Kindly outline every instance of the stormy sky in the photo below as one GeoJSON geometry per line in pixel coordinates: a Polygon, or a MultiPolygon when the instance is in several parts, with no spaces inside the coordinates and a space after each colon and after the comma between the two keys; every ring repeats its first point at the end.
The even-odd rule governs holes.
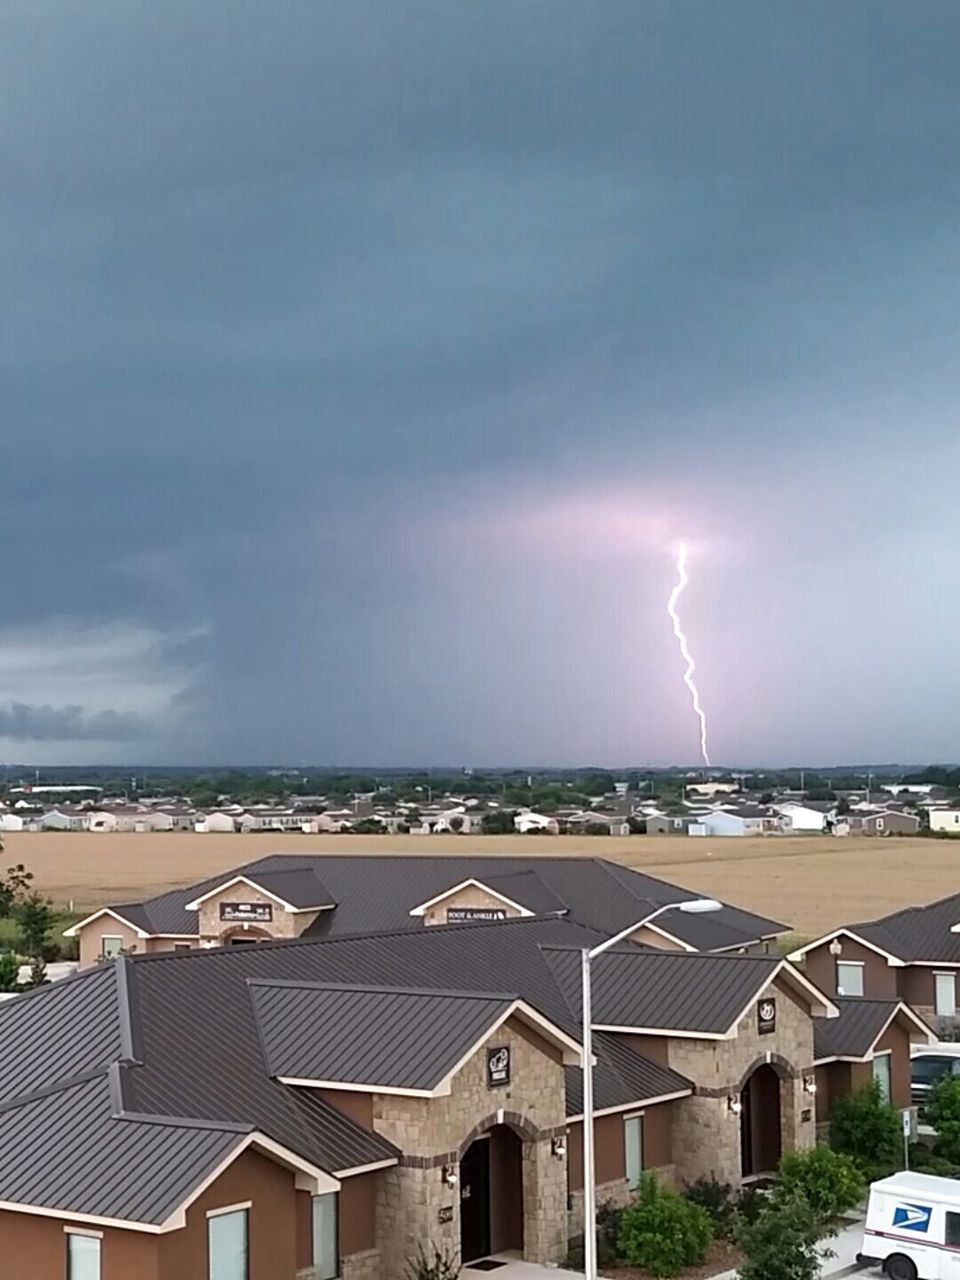
{"type": "Polygon", "coordinates": [[[594,763],[696,762],[697,732],[664,606],[673,581],[672,548],[689,542],[691,582],[681,602],[719,763],[957,759],[958,515],[960,8],[953,0],[730,0],[348,0],[163,0],[8,0],[0,12],[0,374],[3,442],[0,499],[0,759],[30,762],[594,763]]]}

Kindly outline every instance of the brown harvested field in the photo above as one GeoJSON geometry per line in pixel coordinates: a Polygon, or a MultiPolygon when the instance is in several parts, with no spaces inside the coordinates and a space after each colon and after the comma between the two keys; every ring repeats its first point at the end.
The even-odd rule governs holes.
{"type": "Polygon", "coordinates": [[[906,905],[922,903],[960,890],[960,844],[941,840],[802,837],[703,840],[683,837],[357,837],[257,835],[30,833],[4,836],[4,865],[23,861],[35,874],[37,886],[62,906],[84,911],[106,903],[136,900],[176,886],[186,885],[270,852],[447,853],[586,855],[609,857],[681,885],[785,921],[799,934],[810,936],[839,923],[869,918],[906,905]]]}

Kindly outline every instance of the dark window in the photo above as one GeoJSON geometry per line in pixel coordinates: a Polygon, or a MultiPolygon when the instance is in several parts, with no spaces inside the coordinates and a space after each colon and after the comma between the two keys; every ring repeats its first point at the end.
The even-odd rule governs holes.
{"type": "Polygon", "coordinates": [[[954,1246],[960,1246],[960,1213],[947,1211],[945,1217],[945,1243],[954,1246]]]}
{"type": "Polygon", "coordinates": [[[936,1056],[925,1056],[911,1059],[911,1076],[913,1083],[920,1084],[934,1083],[942,1077],[950,1072],[952,1061],[950,1057],[936,1056]]]}

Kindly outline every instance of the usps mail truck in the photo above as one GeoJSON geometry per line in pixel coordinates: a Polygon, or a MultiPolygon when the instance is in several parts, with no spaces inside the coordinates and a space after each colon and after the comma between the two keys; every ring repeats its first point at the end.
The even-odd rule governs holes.
{"type": "Polygon", "coordinates": [[[871,1184],[862,1248],[857,1261],[881,1266],[891,1280],[960,1280],[960,1181],[910,1172],[902,1172],[871,1184]]]}

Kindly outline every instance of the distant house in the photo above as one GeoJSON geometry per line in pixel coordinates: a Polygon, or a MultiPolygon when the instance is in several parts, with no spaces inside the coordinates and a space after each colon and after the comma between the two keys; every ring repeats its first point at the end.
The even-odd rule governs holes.
{"type": "Polygon", "coordinates": [[[642,820],[646,835],[655,835],[686,834],[692,819],[688,816],[672,816],[657,814],[647,816],[642,820]]]}
{"type": "Polygon", "coordinates": [[[514,816],[514,828],[523,835],[532,832],[541,832],[545,834],[556,835],[559,831],[559,825],[556,819],[530,810],[524,810],[514,816]]]}
{"type": "Polygon", "coordinates": [[[930,830],[936,832],[945,832],[960,836],[960,809],[939,807],[930,809],[929,814],[930,830]]]}
{"type": "Polygon", "coordinates": [[[45,811],[42,816],[40,824],[43,830],[58,831],[82,831],[89,828],[89,815],[87,811],[76,810],[66,806],[45,811]]]}
{"type": "Polygon", "coordinates": [[[196,832],[209,833],[218,833],[235,832],[237,828],[236,815],[222,810],[217,810],[199,814],[195,827],[196,832]]]}
{"type": "MultiPolygon", "coordinates": [[[[777,832],[782,829],[780,816],[771,810],[759,807],[745,806],[738,809],[732,808],[715,809],[698,815],[695,820],[696,826],[703,828],[695,834],[720,837],[735,837],[756,836],[777,832]]],[[[692,824],[689,834],[694,834],[694,828],[692,824]]]]}
{"type": "Polygon", "coordinates": [[[0,832],[21,832],[24,828],[24,820],[21,815],[9,812],[4,812],[0,814],[0,832]]]}
{"type": "Polygon", "coordinates": [[[885,809],[874,813],[859,813],[846,815],[838,821],[837,834],[873,836],[914,835],[920,831],[920,819],[916,815],[890,809],[885,809]]]}
{"type": "Polygon", "coordinates": [[[823,802],[789,802],[772,806],[780,814],[784,831],[821,833],[831,827],[837,816],[836,804],[823,802]]]}
{"type": "Polygon", "coordinates": [[[606,834],[617,836],[628,835],[630,831],[629,821],[625,816],[598,812],[593,810],[584,810],[569,816],[566,820],[566,826],[568,834],[592,834],[598,826],[604,828],[606,834]]]}

